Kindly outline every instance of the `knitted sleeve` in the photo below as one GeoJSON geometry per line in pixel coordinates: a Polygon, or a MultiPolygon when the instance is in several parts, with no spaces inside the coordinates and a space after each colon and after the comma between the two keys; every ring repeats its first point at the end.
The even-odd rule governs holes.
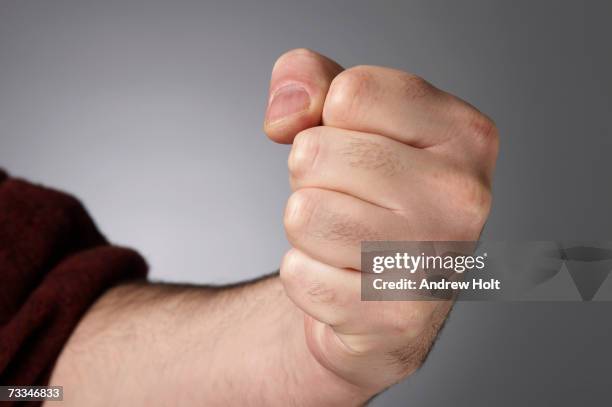
{"type": "Polygon", "coordinates": [[[86,310],[106,290],[124,279],[146,278],[147,266],[142,257],[132,250],[111,245],[98,230],[80,202],[69,195],[9,177],[0,170],[0,385],[45,385],[62,348],[86,310]]]}

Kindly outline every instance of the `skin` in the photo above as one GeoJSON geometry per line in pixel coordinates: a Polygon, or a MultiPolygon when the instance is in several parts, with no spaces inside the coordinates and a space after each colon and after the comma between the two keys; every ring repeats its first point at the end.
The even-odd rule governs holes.
{"type": "Polygon", "coordinates": [[[107,291],[89,310],[66,345],[52,373],[51,384],[64,386],[66,405],[195,405],[338,406],[363,405],[368,399],[413,373],[423,362],[452,305],[451,301],[360,302],[360,241],[366,240],[478,240],[491,204],[491,183],[498,147],[498,136],[493,122],[469,104],[438,89],[415,75],[383,67],[359,66],[345,70],[333,61],[310,50],[297,49],[280,56],[273,68],[264,131],[275,142],[293,144],[288,162],[292,194],[287,203],[284,224],[292,249],[283,257],[279,275],[231,287],[194,287],[130,282],[107,291]]]}

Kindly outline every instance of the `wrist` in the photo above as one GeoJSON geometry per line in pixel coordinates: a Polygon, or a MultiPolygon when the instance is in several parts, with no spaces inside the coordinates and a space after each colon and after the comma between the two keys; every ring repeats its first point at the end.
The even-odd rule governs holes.
{"type": "Polygon", "coordinates": [[[346,381],[319,363],[306,345],[303,313],[290,302],[277,278],[269,278],[252,284],[228,288],[212,288],[136,283],[130,283],[115,287],[103,295],[85,315],[61,354],[51,379],[51,384],[64,386],[66,400],[72,400],[78,405],[92,405],[106,403],[111,399],[115,404],[136,405],[161,401],[179,405],[197,402],[201,404],[288,405],[299,403],[305,405],[361,405],[369,398],[362,389],[346,381]]]}

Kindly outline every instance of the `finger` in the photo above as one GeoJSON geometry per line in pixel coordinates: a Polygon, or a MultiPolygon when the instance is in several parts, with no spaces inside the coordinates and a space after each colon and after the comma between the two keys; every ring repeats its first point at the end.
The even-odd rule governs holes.
{"type": "Polygon", "coordinates": [[[440,144],[468,133],[478,139],[487,140],[495,137],[495,128],[492,122],[470,105],[453,96],[438,89],[418,76],[388,68],[369,66],[358,66],[344,71],[335,77],[330,87],[323,111],[323,125],[383,135],[413,146],[423,148],[440,144]]]}
{"type": "Polygon", "coordinates": [[[264,125],[264,130],[271,139],[280,143],[291,143],[298,132],[306,128],[320,124],[324,102],[328,90],[332,80],[343,68],[332,60],[313,51],[305,49],[295,49],[284,54],[277,60],[273,68],[271,78],[268,105],[264,125]]]}
{"type": "Polygon", "coordinates": [[[290,180],[293,190],[305,188],[316,188],[341,192],[385,209],[405,219],[412,229],[419,231],[418,235],[410,234],[411,238],[418,240],[436,240],[442,238],[450,240],[468,240],[479,234],[491,204],[491,191],[487,184],[467,167],[443,159],[433,152],[412,147],[383,136],[322,126],[305,130],[296,136],[289,158],[290,180]]]}
{"type": "Polygon", "coordinates": [[[318,261],[297,249],[291,249],[284,256],[280,269],[280,276],[288,296],[298,307],[315,319],[335,327],[347,325],[351,318],[351,314],[358,313],[358,309],[362,304],[360,290],[360,273],[353,270],[337,268],[318,261]]]}
{"type": "Polygon", "coordinates": [[[423,322],[427,320],[430,311],[437,305],[437,301],[394,301],[390,302],[370,301],[361,301],[361,275],[358,271],[333,267],[314,259],[298,249],[292,249],[284,256],[280,270],[280,275],[287,294],[296,305],[310,316],[333,327],[336,333],[350,335],[397,333],[401,330],[404,338],[418,334],[422,329],[423,322]]]}
{"type": "Polygon", "coordinates": [[[414,199],[422,199],[423,194],[419,193],[419,189],[426,188],[429,195],[436,193],[436,189],[443,189],[442,185],[436,186],[437,178],[435,174],[440,174],[446,164],[433,153],[412,147],[383,136],[337,128],[321,126],[304,130],[297,135],[294,141],[288,161],[291,185],[294,190],[307,187],[315,187],[338,191],[395,211],[404,212],[414,199]]]}
{"type": "Polygon", "coordinates": [[[288,201],[285,213],[284,224],[288,239],[292,246],[299,249],[314,258],[334,267],[360,269],[360,247],[362,241],[373,240],[410,240],[411,231],[407,221],[391,211],[339,192],[314,188],[304,188],[294,192],[288,201]]]}

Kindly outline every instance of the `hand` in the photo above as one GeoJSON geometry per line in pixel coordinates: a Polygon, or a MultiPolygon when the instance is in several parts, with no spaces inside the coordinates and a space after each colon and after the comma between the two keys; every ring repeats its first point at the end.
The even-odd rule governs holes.
{"type": "Polygon", "coordinates": [[[281,143],[293,143],[288,162],[293,193],[287,204],[284,221],[287,237],[293,247],[282,260],[281,279],[288,296],[304,313],[305,338],[310,350],[319,363],[338,376],[373,395],[414,371],[422,363],[451,306],[449,301],[360,302],[360,242],[366,240],[478,240],[491,204],[491,180],[498,149],[497,131],[492,121],[469,104],[436,88],[418,76],[384,67],[359,66],[344,70],[338,64],[312,51],[300,49],[282,55],[273,68],[269,101],[264,128],[270,138],[281,143]]]}
{"type": "Polygon", "coordinates": [[[452,303],[448,302],[360,302],[359,242],[368,239],[409,240],[477,240],[490,206],[490,183],[498,144],[494,125],[471,106],[409,74],[380,67],[357,67],[345,71],[333,61],[310,51],[296,50],[282,56],[272,70],[271,100],[264,129],[277,142],[294,143],[289,161],[293,194],[288,203],[285,218],[286,232],[294,248],[286,254],[281,269],[281,281],[275,277],[228,287],[183,286],[128,282],[106,291],[86,313],[65,346],[51,374],[50,385],[64,385],[65,405],[276,405],[349,406],[362,404],[375,394],[414,371],[424,359],[452,303]]]}

